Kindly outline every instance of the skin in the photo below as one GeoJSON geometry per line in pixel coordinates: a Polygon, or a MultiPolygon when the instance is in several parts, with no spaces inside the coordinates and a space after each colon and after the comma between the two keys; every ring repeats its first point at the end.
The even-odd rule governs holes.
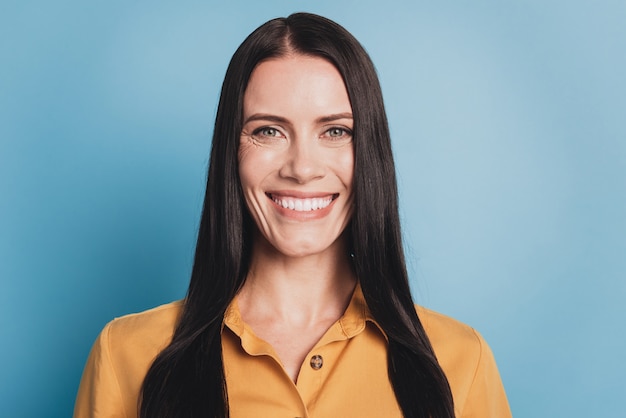
{"type": "Polygon", "coordinates": [[[333,65],[321,58],[293,54],[260,63],[253,72],[244,96],[243,114],[244,120],[239,149],[239,174],[247,206],[257,228],[253,244],[252,261],[249,276],[237,299],[243,319],[259,337],[271,344],[289,377],[296,382],[302,364],[310,355],[310,351],[332,324],[339,319],[347,307],[356,282],[349,260],[347,244],[344,232],[353,211],[352,186],[354,163],[352,108],[341,75],[333,65]]]}

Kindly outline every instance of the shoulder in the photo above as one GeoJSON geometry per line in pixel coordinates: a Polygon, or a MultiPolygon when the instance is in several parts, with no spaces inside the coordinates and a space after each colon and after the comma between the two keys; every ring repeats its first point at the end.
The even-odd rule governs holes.
{"type": "Polygon", "coordinates": [[[478,332],[471,327],[450,317],[420,306],[416,306],[418,316],[428,336],[440,364],[448,376],[452,380],[472,378],[486,344],[478,332]]]}
{"type": "Polygon", "coordinates": [[[111,344],[111,349],[120,348],[119,345],[129,346],[134,349],[147,348],[164,348],[170,341],[180,313],[182,309],[182,301],[176,301],[141,312],[130,314],[116,318],[107,324],[102,332],[102,336],[108,339],[111,344]]]}
{"type": "Polygon", "coordinates": [[[182,307],[182,302],[173,302],[143,312],[116,318],[105,326],[92,348],[84,370],[75,404],[75,417],[93,417],[93,411],[98,411],[104,416],[122,416],[135,417],[138,397],[144,377],[154,359],[170,342],[182,307]]]}
{"type": "Polygon", "coordinates": [[[463,347],[464,351],[471,349],[479,350],[484,343],[484,341],[478,332],[473,328],[453,318],[420,306],[416,306],[416,310],[419,318],[436,352],[444,350],[447,347],[463,347]]]}
{"type": "Polygon", "coordinates": [[[475,329],[452,318],[416,305],[418,316],[429,338],[436,356],[449,382],[454,397],[455,407],[458,416],[505,417],[510,417],[510,412],[504,390],[491,349],[483,338],[475,329]]]}

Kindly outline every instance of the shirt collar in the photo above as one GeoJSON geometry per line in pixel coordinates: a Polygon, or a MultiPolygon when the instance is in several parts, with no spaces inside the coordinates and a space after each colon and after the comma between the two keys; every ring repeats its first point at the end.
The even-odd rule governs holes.
{"type": "MultiPolygon", "coordinates": [[[[348,306],[342,317],[338,320],[338,324],[344,337],[349,339],[361,333],[365,329],[367,321],[373,323],[387,339],[386,335],[380,326],[373,317],[366,303],[360,284],[356,284],[352,297],[348,306]]],[[[241,338],[244,332],[245,324],[241,316],[237,302],[236,296],[225,310],[223,326],[226,326],[241,338]]]]}

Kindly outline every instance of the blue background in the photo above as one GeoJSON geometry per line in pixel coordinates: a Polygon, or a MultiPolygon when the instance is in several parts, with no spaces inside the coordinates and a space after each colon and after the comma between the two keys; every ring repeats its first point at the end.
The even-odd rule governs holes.
{"type": "Polygon", "coordinates": [[[90,347],[101,327],[112,318],[183,297],[188,280],[200,211],[213,121],[220,86],[230,55],[249,32],[269,18],[304,10],[323,14],[343,24],[365,45],[378,69],[387,104],[399,176],[403,225],[415,300],[477,327],[493,347],[515,417],[623,417],[626,298],[626,4],[622,1],[479,1],[437,2],[415,1],[298,1],[228,2],[190,1],[1,1],[0,6],[0,354],[0,414],[4,417],[70,417],[80,375],[90,347]]]}

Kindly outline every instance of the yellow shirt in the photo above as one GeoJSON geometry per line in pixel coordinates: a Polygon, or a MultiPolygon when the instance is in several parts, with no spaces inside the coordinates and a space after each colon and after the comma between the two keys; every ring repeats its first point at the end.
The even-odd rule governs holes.
{"type": "MultiPolygon", "coordinates": [[[[272,347],[254,334],[250,327],[242,321],[236,302],[231,303],[225,315],[222,336],[224,364],[231,418],[269,417],[402,417],[387,372],[386,338],[370,314],[358,286],[345,313],[325,334],[312,350],[301,367],[296,384],[291,380],[282,367],[272,347]]],[[[139,391],[145,375],[155,357],[170,341],[183,303],[175,302],[140,313],[118,318],[106,325],[94,345],[83,373],[74,411],[74,418],[137,417],[139,391]]],[[[452,319],[417,306],[418,314],[434,348],[437,357],[449,381],[454,399],[456,417],[461,418],[506,418],[511,416],[505,393],[491,351],[480,335],[471,328],[452,319]]]]}

